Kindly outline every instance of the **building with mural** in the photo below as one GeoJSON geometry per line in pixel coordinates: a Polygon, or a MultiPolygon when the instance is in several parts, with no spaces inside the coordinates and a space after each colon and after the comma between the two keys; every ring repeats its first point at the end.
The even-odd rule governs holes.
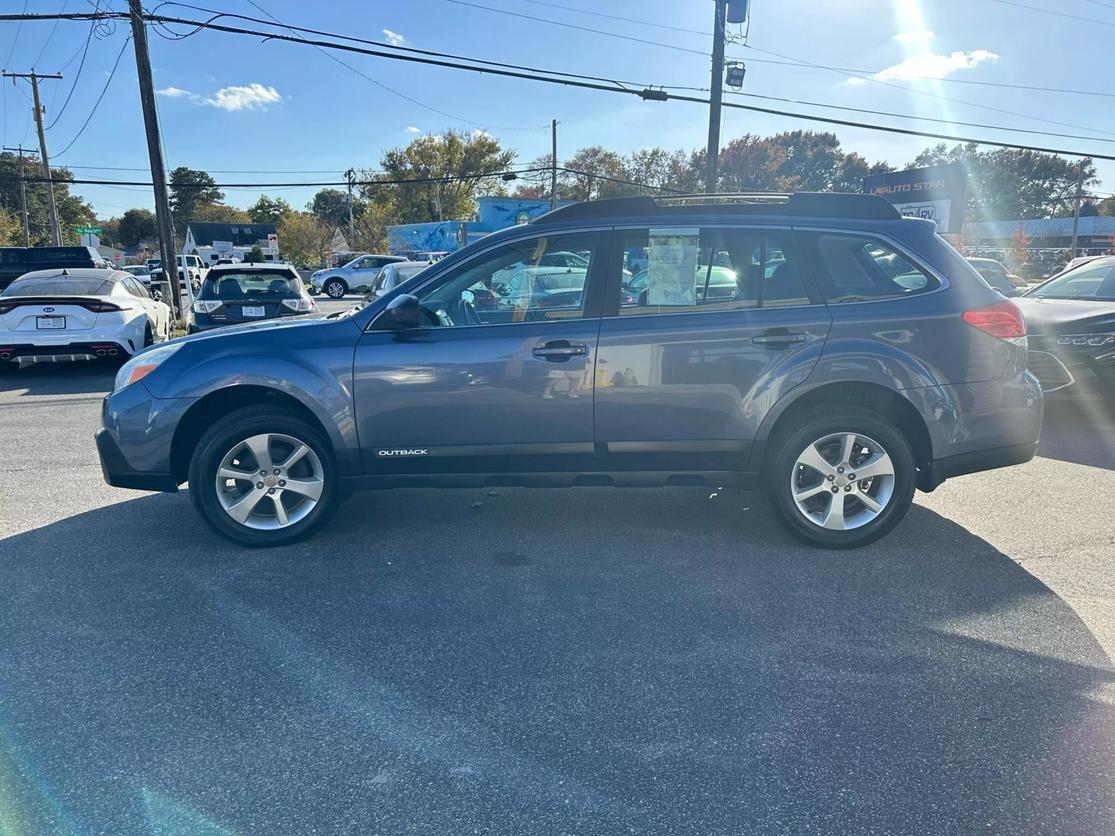
{"type": "MultiPolygon", "coordinates": [[[[414,256],[419,254],[452,252],[489,234],[508,227],[527,222],[551,210],[550,200],[522,199],[502,197],[480,197],[478,201],[478,213],[474,220],[452,220],[424,223],[394,225],[386,227],[391,254],[414,256]]],[[[559,201],[560,207],[575,201],[559,201]]]]}

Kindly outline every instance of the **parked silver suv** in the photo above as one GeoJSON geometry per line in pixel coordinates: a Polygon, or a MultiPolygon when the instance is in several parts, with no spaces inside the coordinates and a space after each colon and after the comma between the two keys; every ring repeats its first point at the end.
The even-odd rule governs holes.
{"type": "Polygon", "coordinates": [[[334,299],[339,299],[349,292],[365,293],[369,290],[380,269],[387,264],[406,261],[404,257],[378,254],[361,254],[340,267],[320,270],[313,273],[310,279],[310,293],[316,295],[321,292],[334,299]]]}

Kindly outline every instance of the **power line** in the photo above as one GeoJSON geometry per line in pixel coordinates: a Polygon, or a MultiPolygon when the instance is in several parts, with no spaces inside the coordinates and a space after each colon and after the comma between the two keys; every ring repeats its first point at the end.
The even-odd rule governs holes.
{"type": "MultiPolygon", "coordinates": [[[[23,20],[21,19],[18,26],[10,50],[4,64],[5,69],[10,64],[16,47],[19,42],[23,24],[23,20]]],[[[29,4],[29,0],[24,0],[23,9],[23,14],[25,15],[29,4]]]]}
{"type": "MultiPolygon", "coordinates": [[[[391,87],[321,48],[317,46],[317,50],[333,61],[384,90],[419,107],[447,118],[473,125],[479,127],[500,130],[540,130],[548,126],[521,127],[515,126],[502,126],[482,123],[452,114],[434,107],[391,87]]],[[[270,18],[277,24],[291,32],[296,31],[283,23],[253,0],[248,0],[249,4],[270,18]]]]}
{"type": "Polygon", "coordinates": [[[461,6],[469,7],[491,12],[580,31],[592,33],[648,45],[656,46],[708,57],[708,52],[702,50],[689,48],[674,44],[650,40],[608,31],[525,14],[483,5],[465,0],[444,0],[446,2],[461,6]]]}
{"type": "Polygon", "coordinates": [[[81,56],[80,62],[75,74],[73,83],[70,88],[65,100],[50,124],[45,127],[48,130],[52,129],[57,123],[66,109],[71,99],[82,74],[88,52],[97,23],[95,19],[90,22],[90,28],[85,41],[81,56]]]}
{"type": "Polygon", "coordinates": [[[993,1],[1005,5],[1012,6],[1040,13],[1078,21],[1101,25],[1115,27],[1115,22],[1109,21],[1063,12],[1052,10],[1030,5],[1012,0],[995,0],[993,1]]]}
{"type": "Polygon", "coordinates": [[[534,5],[554,8],[565,11],[583,14],[646,26],[670,30],[711,37],[713,33],[688,28],[654,22],[640,19],[608,14],[596,11],[568,6],[543,0],[520,0],[534,5]]]}
{"type": "MultiPolygon", "coordinates": [[[[35,59],[32,63],[33,67],[38,64],[53,38],[61,19],[56,19],[53,24],[48,34],[47,38],[35,59]]],[[[65,0],[60,11],[65,12],[70,0],[65,0]]]]}
{"type": "MultiPolygon", "coordinates": [[[[638,90],[568,77],[556,78],[546,74],[546,70],[515,71],[460,63],[455,61],[388,52],[383,50],[267,32],[247,28],[161,15],[147,15],[149,20],[187,25],[200,25],[211,30],[291,42],[421,64],[466,70],[494,75],[580,88],[622,93],[658,100],[675,100],[708,105],[708,99],[657,90],[638,90]]],[[[1115,160],[1115,156],[1067,149],[1022,144],[867,123],[742,104],[725,102],[724,107],[797,119],[897,134],[949,141],[1073,156],[1115,160]]]]}
{"type": "Polygon", "coordinates": [[[76,143],[90,123],[93,117],[98,111],[98,109],[114,78],[122,57],[127,47],[131,40],[131,36],[127,36],[123,43],[103,88],[88,116],[83,124],[71,141],[64,147],[62,151],[55,155],[56,159],[65,154],[76,143]]]}

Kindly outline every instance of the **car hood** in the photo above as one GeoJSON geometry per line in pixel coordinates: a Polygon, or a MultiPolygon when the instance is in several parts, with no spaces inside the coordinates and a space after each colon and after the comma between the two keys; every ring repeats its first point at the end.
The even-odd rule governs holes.
{"type": "Polygon", "coordinates": [[[1043,299],[1025,296],[1011,300],[1023,311],[1029,333],[1037,334],[1085,333],[1095,331],[1115,331],[1115,302],[1078,300],[1043,299]]]}

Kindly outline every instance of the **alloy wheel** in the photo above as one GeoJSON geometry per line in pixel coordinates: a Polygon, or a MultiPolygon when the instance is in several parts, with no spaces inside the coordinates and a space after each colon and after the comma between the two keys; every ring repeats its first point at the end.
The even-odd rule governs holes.
{"type": "Polygon", "coordinates": [[[265,433],[252,436],[236,443],[222,459],[216,473],[216,491],[220,505],[232,520],[248,528],[263,530],[278,530],[294,525],[309,515],[318,504],[325,486],[324,471],[319,457],[306,443],[292,436],[275,433],[265,433]]]}
{"type": "Polygon", "coordinates": [[[883,512],[890,502],[894,492],[895,480],[894,467],[891,457],[882,445],[866,435],[852,432],[830,433],[808,445],[797,457],[790,476],[791,495],[800,514],[812,524],[831,530],[850,530],[869,524],[883,512]]]}
{"type": "Polygon", "coordinates": [[[345,286],[340,282],[334,281],[326,284],[325,289],[326,294],[332,298],[337,299],[342,298],[345,293],[345,286]]]}

